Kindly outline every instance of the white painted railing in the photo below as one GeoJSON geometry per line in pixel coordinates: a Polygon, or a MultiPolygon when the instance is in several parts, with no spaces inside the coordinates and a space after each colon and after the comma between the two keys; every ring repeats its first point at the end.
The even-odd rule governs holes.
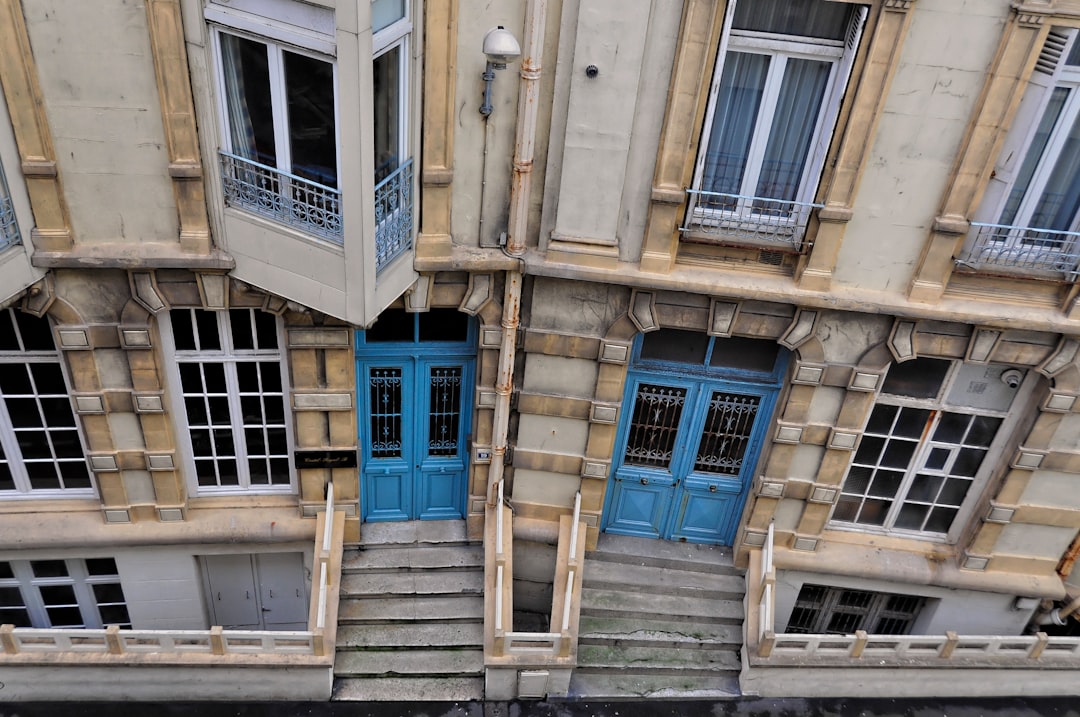
{"type": "Polygon", "coordinates": [[[544,632],[520,632],[504,629],[512,620],[512,606],[504,600],[504,591],[512,576],[512,569],[506,560],[504,541],[507,529],[504,524],[503,485],[501,480],[498,485],[495,521],[495,582],[493,657],[525,656],[542,661],[569,657],[574,643],[573,627],[580,608],[580,576],[582,567],[578,558],[579,547],[582,543],[580,515],[581,509],[581,494],[577,493],[567,540],[560,538],[557,567],[564,561],[567,567],[565,581],[553,586],[552,615],[558,619],[558,631],[544,632]]]}
{"type": "Polygon", "coordinates": [[[317,600],[316,618],[306,631],[272,631],[226,630],[218,626],[205,630],[138,630],[122,629],[115,625],[99,629],[17,628],[10,624],[0,626],[0,665],[6,656],[55,655],[59,654],[133,656],[169,654],[174,656],[195,655],[302,655],[320,657],[327,655],[327,614],[330,590],[334,580],[331,556],[335,542],[342,537],[334,534],[333,483],[328,486],[324,531],[316,535],[315,554],[319,564],[319,585],[312,598],[317,600]]]}
{"type": "Polygon", "coordinates": [[[937,666],[979,665],[1007,667],[1020,667],[1038,660],[1040,665],[1074,662],[1080,665],[1080,637],[1052,637],[1043,632],[1022,636],[1000,636],[960,635],[951,631],[941,635],[888,635],[870,634],[860,630],[848,635],[775,633],[775,578],[773,529],[770,525],[757,568],[751,572],[751,587],[756,588],[757,628],[749,637],[758,643],[749,645],[755,666],[815,665],[932,667],[937,666]]]}

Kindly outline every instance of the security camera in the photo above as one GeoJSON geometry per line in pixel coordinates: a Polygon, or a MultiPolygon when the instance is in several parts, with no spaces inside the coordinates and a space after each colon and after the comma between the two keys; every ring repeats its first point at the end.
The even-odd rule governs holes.
{"type": "Polygon", "coordinates": [[[1008,369],[1001,374],[1000,379],[1004,384],[1010,388],[1014,389],[1018,387],[1022,381],[1023,377],[1023,373],[1019,370],[1015,369],[1008,369]]]}

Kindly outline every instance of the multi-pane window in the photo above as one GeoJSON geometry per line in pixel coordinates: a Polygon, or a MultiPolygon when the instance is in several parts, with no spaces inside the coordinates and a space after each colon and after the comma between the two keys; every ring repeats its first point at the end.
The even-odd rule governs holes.
{"type": "Polygon", "coordinates": [[[1014,398],[1020,389],[1024,373],[1001,365],[966,364],[931,358],[921,358],[891,366],[843,483],[840,496],[832,515],[832,523],[909,535],[943,539],[955,533],[966,510],[977,497],[995,462],[987,458],[995,449],[1014,398]]]}
{"type": "Polygon", "coordinates": [[[172,350],[183,416],[190,439],[189,467],[200,494],[241,490],[291,491],[290,440],[278,322],[273,315],[249,308],[215,312],[196,309],[174,309],[170,313],[172,350]]]}
{"type": "Polygon", "coordinates": [[[1078,212],[1080,208],[1080,46],[1076,31],[1052,27],[1037,61],[1009,134],[1005,141],[961,260],[972,264],[1071,273],[1077,266],[1078,212]]]}
{"type": "Polygon", "coordinates": [[[332,51],[333,11],[300,3],[279,1],[261,6],[249,0],[224,5],[216,2],[207,5],[207,18],[228,24],[214,29],[223,132],[222,167],[226,203],[281,221],[324,238],[341,241],[341,220],[337,142],[335,61],[325,52],[332,51]],[[330,32],[329,39],[317,32],[330,32]]]}
{"type": "Polygon", "coordinates": [[[56,349],[48,320],[10,309],[0,310],[0,497],[33,497],[93,495],[91,480],[63,371],[61,357],[56,349]]]}
{"type": "Polygon", "coordinates": [[[866,12],[863,6],[819,0],[741,0],[730,3],[700,144],[688,223],[690,231],[717,232],[744,238],[798,245],[812,201],[866,12]]]}
{"type": "Polygon", "coordinates": [[[836,588],[804,583],[798,596],[786,629],[786,633],[826,634],[849,635],[860,629],[872,634],[902,635],[910,633],[912,626],[926,602],[925,597],[836,588]]]}
{"type": "Polygon", "coordinates": [[[131,624],[115,560],[107,558],[29,560],[25,561],[0,561],[0,624],[12,624],[17,627],[58,628],[101,628],[108,625],[130,628],[131,624]]]}

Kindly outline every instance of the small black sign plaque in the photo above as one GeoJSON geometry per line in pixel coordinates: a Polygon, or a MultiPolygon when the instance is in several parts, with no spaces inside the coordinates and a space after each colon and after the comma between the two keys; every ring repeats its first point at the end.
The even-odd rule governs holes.
{"type": "Polygon", "coordinates": [[[357,450],[304,450],[294,452],[294,461],[296,469],[315,468],[357,468],[357,450]]]}

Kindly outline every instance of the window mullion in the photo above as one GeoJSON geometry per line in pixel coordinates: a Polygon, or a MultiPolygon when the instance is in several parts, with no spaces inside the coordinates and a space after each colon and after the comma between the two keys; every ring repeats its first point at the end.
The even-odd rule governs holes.
{"type": "MultiPolygon", "coordinates": [[[[780,54],[772,54],[770,58],[768,71],[757,116],[755,120],[753,135],[747,157],[746,169],[739,193],[746,196],[755,196],[769,139],[770,131],[786,68],[787,56],[780,54]]],[[[750,202],[741,199],[740,214],[751,213],[750,202]]]]}
{"type": "Polygon", "coordinates": [[[13,478],[17,492],[24,493],[30,492],[30,483],[21,454],[16,433],[7,408],[6,402],[0,395],[0,441],[5,457],[7,466],[13,478]]]}
{"type": "Polygon", "coordinates": [[[224,361],[227,398],[230,416],[230,426],[233,434],[232,441],[238,479],[238,488],[245,489],[250,488],[250,478],[248,467],[243,415],[240,397],[237,360],[235,355],[224,361]]]}
{"type": "Polygon", "coordinates": [[[919,441],[918,447],[909,462],[903,478],[895,494],[895,498],[889,510],[884,523],[884,527],[890,530],[894,528],[895,521],[906,500],[912,483],[924,464],[932,447],[930,438],[934,433],[942,415],[942,411],[934,409],[928,425],[919,441]]]}
{"type": "Polygon", "coordinates": [[[270,79],[271,102],[278,169],[293,174],[288,120],[287,93],[287,80],[285,74],[284,49],[280,46],[270,43],[266,43],[268,55],[268,71],[270,79]]]}
{"type": "Polygon", "coordinates": [[[87,580],[88,578],[85,561],[81,559],[70,559],[65,561],[82,620],[85,628],[102,628],[103,624],[97,606],[97,601],[92,589],[87,580]]]}

